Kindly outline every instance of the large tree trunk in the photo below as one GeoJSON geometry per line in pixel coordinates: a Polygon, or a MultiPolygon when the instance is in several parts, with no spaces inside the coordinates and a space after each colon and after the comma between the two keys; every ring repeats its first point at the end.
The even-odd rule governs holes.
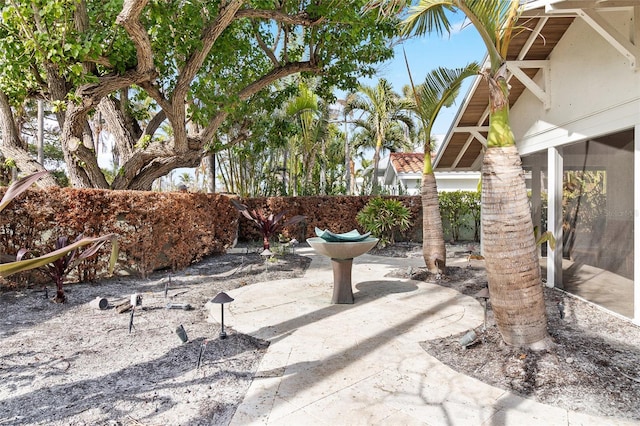
{"type": "MultiPolygon", "coordinates": [[[[423,215],[423,257],[428,270],[432,273],[446,273],[446,251],[441,217],[439,209],[437,187],[434,173],[423,173],[422,180],[421,196],[423,215]]],[[[425,161],[431,160],[425,158],[425,161]]]]}
{"type": "MultiPolygon", "coordinates": [[[[8,98],[4,92],[0,91],[0,157],[4,157],[5,160],[13,160],[18,168],[25,174],[29,175],[41,171],[45,170],[43,165],[35,161],[28,152],[23,148],[23,144],[18,131],[8,98]]],[[[58,186],[52,174],[45,174],[36,184],[42,187],[53,186],[58,186]]]]}
{"type": "Polygon", "coordinates": [[[482,177],[482,238],[491,302],[498,328],[505,342],[513,346],[537,347],[544,346],[548,333],[539,262],[533,231],[533,227],[521,161],[516,146],[507,147],[489,147],[484,155],[482,177]]]}

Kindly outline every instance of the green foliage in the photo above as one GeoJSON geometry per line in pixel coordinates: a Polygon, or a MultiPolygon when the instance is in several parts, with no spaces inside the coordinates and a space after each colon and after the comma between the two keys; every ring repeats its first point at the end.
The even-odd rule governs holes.
{"type": "Polygon", "coordinates": [[[3,167],[11,169],[11,168],[15,168],[16,166],[15,160],[11,158],[6,158],[4,162],[3,167]]]}
{"type": "MultiPolygon", "coordinates": [[[[79,251],[79,247],[78,243],[84,240],[83,235],[80,235],[71,243],[68,237],[64,236],[59,237],[55,240],[54,251],[65,253],[45,265],[45,269],[56,285],[56,294],[55,301],[59,303],[64,303],[67,297],[64,293],[63,284],[69,272],[78,266],[82,261],[94,256],[107,240],[103,238],[82,251],[79,251]]],[[[23,257],[29,252],[25,249],[21,249],[16,257],[17,261],[22,261],[23,257]]]]}
{"type": "Polygon", "coordinates": [[[459,239],[460,228],[464,225],[463,218],[469,209],[467,203],[464,202],[463,191],[456,191],[452,192],[443,192],[439,193],[439,207],[443,220],[448,226],[452,241],[458,241],[459,239]]]}
{"type": "Polygon", "coordinates": [[[480,68],[478,64],[474,62],[467,65],[463,68],[451,69],[440,67],[433,70],[425,77],[425,81],[417,86],[413,86],[413,82],[407,60],[407,68],[411,81],[411,93],[408,97],[413,99],[414,105],[411,107],[420,120],[423,130],[423,146],[424,152],[429,152],[431,147],[432,140],[431,130],[438,115],[443,107],[450,107],[453,103],[459,92],[461,85],[465,79],[478,73],[480,68]]]}
{"type": "MultiPolygon", "coordinates": [[[[384,148],[394,152],[399,148],[407,148],[411,146],[411,141],[405,137],[405,129],[412,133],[414,126],[414,122],[409,112],[414,105],[412,101],[401,97],[393,91],[391,84],[386,79],[380,79],[375,87],[361,85],[356,93],[348,99],[345,108],[347,114],[357,111],[361,111],[361,118],[352,121],[360,134],[354,138],[361,146],[371,147],[375,148],[373,170],[378,168],[381,152],[384,148]]],[[[377,179],[371,179],[371,194],[379,194],[379,187],[377,179]]]]}
{"type": "MultiPolygon", "coordinates": [[[[362,0],[339,2],[281,2],[248,0],[231,19],[218,22],[219,15],[233,5],[224,0],[165,1],[153,0],[146,3],[139,16],[134,14],[132,24],[137,24],[138,35],[150,42],[149,49],[138,51],[121,19],[131,10],[123,10],[123,0],[35,0],[31,2],[0,2],[2,17],[0,29],[0,90],[6,93],[12,106],[19,107],[28,99],[44,97],[58,115],[58,123],[76,129],[91,129],[94,141],[101,126],[84,126],[87,116],[92,115],[101,99],[110,98],[116,104],[108,123],[118,129],[104,129],[118,135],[117,142],[126,143],[139,139],[140,132],[164,109],[165,125],[180,128],[170,133],[159,127],[148,141],[135,146],[132,153],[120,149],[119,161],[128,171],[114,180],[113,187],[119,189],[148,189],[135,187],[160,176],[166,169],[193,166],[211,142],[230,149],[240,131],[265,139],[253,143],[252,151],[264,153],[274,139],[275,130],[268,129],[270,116],[290,94],[288,86],[279,84],[284,78],[295,75],[305,78],[312,74],[322,76],[315,90],[321,98],[332,101],[334,88],[349,90],[356,88],[358,77],[374,75],[376,64],[392,57],[389,39],[397,35],[396,19],[377,20],[372,14],[361,14],[366,2],[362,0]],[[162,143],[161,159],[137,155],[150,145],[162,143]],[[140,58],[153,58],[153,69],[136,70],[140,58]],[[179,155],[170,154],[174,143],[188,145],[188,150],[178,149],[179,155]],[[186,117],[173,113],[186,105],[186,117]]],[[[77,170],[69,176],[83,176],[99,169],[86,152],[83,159],[66,166],[77,170]]],[[[103,182],[102,177],[95,177],[91,182],[103,182]]],[[[101,110],[103,117],[111,113],[101,110]]]]}
{"type": "Polygon", "coordinates": [[[540,246],[546,242],[548,242],[549,246],[552,250],[555,250],[556,240],[552,232],[550,231],[546,231],[539,235],[539,229],[536,225],[534,228],[534,238],[536,242],[536,245],[540,246]]]}
{"type": "Polygon", "coordinates": [[[136,143],[135,148],[142,149],[142,150],[146,149],[151,141],[151,136],[147,134],[146,134],[136,143]]]}
{"type": "Polygon", "coordinates": [[[361,211],[357,213],[356,218],[357,222],[364,228],[366,232],[370,232],[376,237],[380,239],[378,244],[382,247],[395,242],[395,234],[405,232],[411,225],[411,211],[399,201],[395,199],[376,197],[369,201],[361,211]]]}
{"type": "Polygon", "coordinates": [[[448,230],[447,234],[450,235],[453,241],[458,241],[460,238],[460,232],[464,229],[471,229],[469,222],[472,218],[474,225],[474,239],[479,242],[480,220],[480,193],[472,191],[459,191],[449,192],[439,192],[438,197],[440,213],[443,221],[443,225],[447,226],[448,230]]]}
{"type": "Polygon", "coordinates": [[[468,206],[468,211],[469,215],[473,218],[474,224],[474,241],[480,241],[481,219],[481,191],[465,191],[464,196],[464,200],[468,206]]]}

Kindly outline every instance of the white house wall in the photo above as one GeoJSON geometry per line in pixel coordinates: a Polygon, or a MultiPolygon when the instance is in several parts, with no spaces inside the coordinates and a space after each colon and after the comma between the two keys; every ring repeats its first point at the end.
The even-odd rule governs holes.
{"type": "MultiPolygon", "coordinates": [[[[550,94],[550,107],[546,109],[542,102],[526,89],[511,110],[511,123],[520,153],[524,156],[537,152],[548,152],[550,156],[558,148],[562,153],[562,147],[577,142],[595,139],[601,136],[635,128],[635,188],[640,187],[639,147],[640,115],[640,71],[636,71],[627,58],[580,18],[576,18],[549,57],[549,87],[544,87],[541,71],[534,80],[550,94]]],[[[621,11],[601,13],[603,17],[621,34],[631,34],[631,14],[621,11]]],[[[615,211],[634,212],[635,229],[640,229],[639,197],[627,195],[627,204],[622,206],[623,196],[611,197],[617,199],[618,205],[607,207],[615,211]]],[[[640,268],[634,268],[634,321],[640,324],[640,268]]],[[[640,233],[635,233],[635,265],[640,258],[640,233]]],[[[620,166],[625,163],[624,170],[629,175],[629,162],[620,161],[620,166]]],[[[549,264],[549,272],[562,267],[549,264]]],[[[550,264],[555,260],[550,256],[550,264]]]]}
{"type": "MultiPolygon", "coordinates": [[[[550,56],[550,88],[544,88],[551,93],[551,106],[548,110],[531,92],[525,91],[511,110],[512,125],[520,153],[524,155],[551,147],[579,141],[631,127],[640,121],[640,72],[634,71],[628,60],[580,18],[576,18],[550,56]]],[[[603,16],[622,34],[630,33],[630,14],[621,12],[608,13],[603,16]]],[[[542,86],[542,76],[539,72],[535,79],[542,86]]]]}
{"type": "Polygon", "coordinates": [[[435,172],[436,181],[437,187],[439,192],[451,192],[460,190],[465,191],[477,191],[480,177],[480,172],[462,175],[458,172],[435,172]]]}

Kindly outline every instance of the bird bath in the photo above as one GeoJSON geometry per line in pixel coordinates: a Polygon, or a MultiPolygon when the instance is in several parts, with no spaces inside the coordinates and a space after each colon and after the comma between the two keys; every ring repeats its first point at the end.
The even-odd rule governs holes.
{"type": "Polygon", "coordinates": [[[351,280],[353,259],[365,253],[374,247],[378,241],[378,238],[367,237],[360,241],[347,241],[331,242],[319,237],[308,238],[307,241],[314,250],[320,254],[331,258],[332,264],[334,283],[334,289],[331,304],[354,304],[354,299],[351,280]]]}

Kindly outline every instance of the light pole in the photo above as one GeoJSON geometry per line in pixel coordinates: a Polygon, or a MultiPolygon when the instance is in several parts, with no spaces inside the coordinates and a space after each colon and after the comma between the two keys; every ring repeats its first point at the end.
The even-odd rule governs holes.
{"type": "Polygon", "coordinates": [[[214,297],[211,301],[213,303],[220,304],[221,308],[221,331],[219,335],[220,339],[226,339],[227,335],[224,329],[224,304],[232,302],[234,299],[225,293],[221,292],[214,297]]]}

